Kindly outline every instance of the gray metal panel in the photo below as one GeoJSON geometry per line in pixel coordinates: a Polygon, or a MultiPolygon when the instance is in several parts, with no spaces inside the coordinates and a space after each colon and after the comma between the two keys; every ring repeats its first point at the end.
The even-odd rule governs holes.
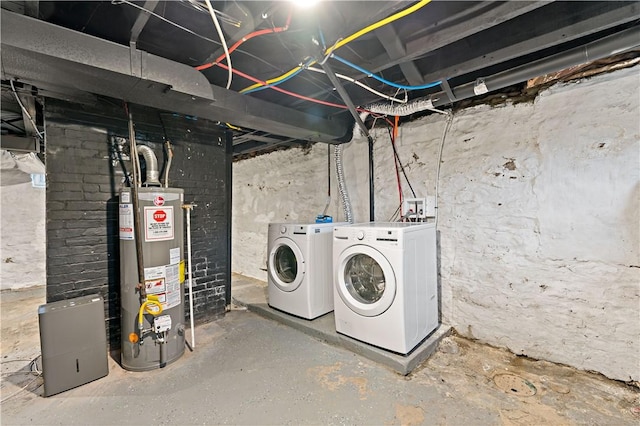
{"type": "Polygon", "coordinates": [[[50,396],[87,383],[108,375],[107,346],[104,312],[104,301],[100,295],[96,294],[41,305],[38,310],[39,318],[44,384],[44,396],[50,396]]]}
{"type": "Polygon", "coordinates": [[[40,152],[38,140],[36,137],[24,137],[9,135],[2,135],[0,142],[2,149],[14,151],[27,152],[40,152]]]}

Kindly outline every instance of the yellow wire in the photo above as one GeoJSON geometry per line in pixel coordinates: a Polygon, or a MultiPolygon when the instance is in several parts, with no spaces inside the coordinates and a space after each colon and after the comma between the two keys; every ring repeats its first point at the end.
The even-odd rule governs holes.
{"type": "MultiPolygon", "coordinates": [[[[343,39],[339,40],[332,46],[326,49],[324,53],[325,57],[330,52],[334,51],[352,41],[382,26],[386,25],[412,13],[427,5],[432,0],[422,0],[410,7],[393,15],[368,26],[353,34],[343,39]]],[[[278,77],[266,81],[267,85],[273,84],[288,77],[293,73],[298,71],[301,67],[297,66],[288,72],[278,77]]],[[[239,91],[242,93],[264,85],[260,83],[257,83],[239,91]]],[[[307,65],[310,66],[316,63],[315,60],[307,65]]]]}
{"type": "Polygon", "coordinates": [[[432,0],[422,0],[414,5],[396,14],[386,18],[371,25],[343,39],[338,41],[330,48],[325,51],[325,55],[331,50],[335,50],[371,31],[390,23],[414,12],[428,4],[432,0]]]}
{"type": "Polygon", "coordinates": [[[225,122],[225,125],[229,128],[233,130],[242,131],[242,129],[227,122],[225,122]]]}
{"type": "MultiPolygon", "coordinates": [[[[284,74],[276,78],[271,79],[265,81],[266,85],[269,85],[286,78],[290,76],[292,74],[300,70],[301,68],[299,65],[291,70],[284,74]]],[[[240,93],[243,93],[257,87],[264,86],[263,84],[259,83],[255,83],[255,84],[244,89],[240,90],[239,94],[240,93]]]]}

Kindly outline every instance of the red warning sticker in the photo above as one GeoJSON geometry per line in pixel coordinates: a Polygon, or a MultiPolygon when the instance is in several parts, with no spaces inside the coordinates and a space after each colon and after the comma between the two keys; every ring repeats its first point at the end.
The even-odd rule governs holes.
{"type": "Polygon", "coordinates": [[[145,241],[158,241],[171,240],[174,238],[173,215],[173,207],[171,206],[161,208],[149,206],[144,206],[144,219],[145,241]]]}
{"type": "Polygon", "coordinates": [[[163,210],[156,210],[158,211],[154,212],[153,217],[154,221],[159,222],[163,222],[166,220],[167,216],[165,211],[163,210]]]}
{"type": "Polygon", "coordinates": [[[157,195],[156,197],[155,195],[153,202],[155,206],[162,206],[165,204],[165,200],[163,196],[159,195],[157,195]]]}

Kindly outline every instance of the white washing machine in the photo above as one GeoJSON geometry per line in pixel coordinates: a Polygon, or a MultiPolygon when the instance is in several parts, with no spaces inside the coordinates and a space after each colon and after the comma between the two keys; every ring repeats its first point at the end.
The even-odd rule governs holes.
{"type": "Polygon", "coordinates": [[[313,319],[332,311],[333,305],[332,231],[336,223],[295,224],[273,223],[268,226],[268,304],[272,307],[287,313],[307,319],[313,319]]]}
{"type": "Polygon", "coordinates": [[[436,232],[434,223],[398,223],[371,223],[334,227],[333,238],[334,274],[334,312],[337,332],[390,351],[406,355],[437,328],[439,323],[438,306],[436,245],[436,232]]]}

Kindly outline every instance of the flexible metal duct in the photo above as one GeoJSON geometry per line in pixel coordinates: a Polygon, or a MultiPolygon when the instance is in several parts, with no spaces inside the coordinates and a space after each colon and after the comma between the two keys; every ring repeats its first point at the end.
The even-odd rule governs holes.
{"type": "Polygon", "coordinates": [[[374,113],[396,116],[407,116],[419,112],[427,110],[444,114],[446,114],[446,112],[434,108],[431,98],[426,98],[424,97],[415,99],[404,104],[399,104],[379,103],[368,105],[366,109],[374,113]]]}
{"type": "Polygon", "coordinates": [[[158,162],[155,154],[152,149],[147,146],[143,145],[137,145],[138,154],[143,156],[146,164],[146,180],[145,184],[148,186],[161,186],[159,179],[160,173],[158,167],[158,162]]]}
{"type": "Polygon", "coordinates": [[[339,192],[341,197],[345,220],[350,223],[353,223],[353,215],[352,208],[346,186],[344,179],[344,173],[342,159],[342,145],[335,145],[334,148],[335,161],[336,165],[336,170],[338,185],[339,192]]]}

